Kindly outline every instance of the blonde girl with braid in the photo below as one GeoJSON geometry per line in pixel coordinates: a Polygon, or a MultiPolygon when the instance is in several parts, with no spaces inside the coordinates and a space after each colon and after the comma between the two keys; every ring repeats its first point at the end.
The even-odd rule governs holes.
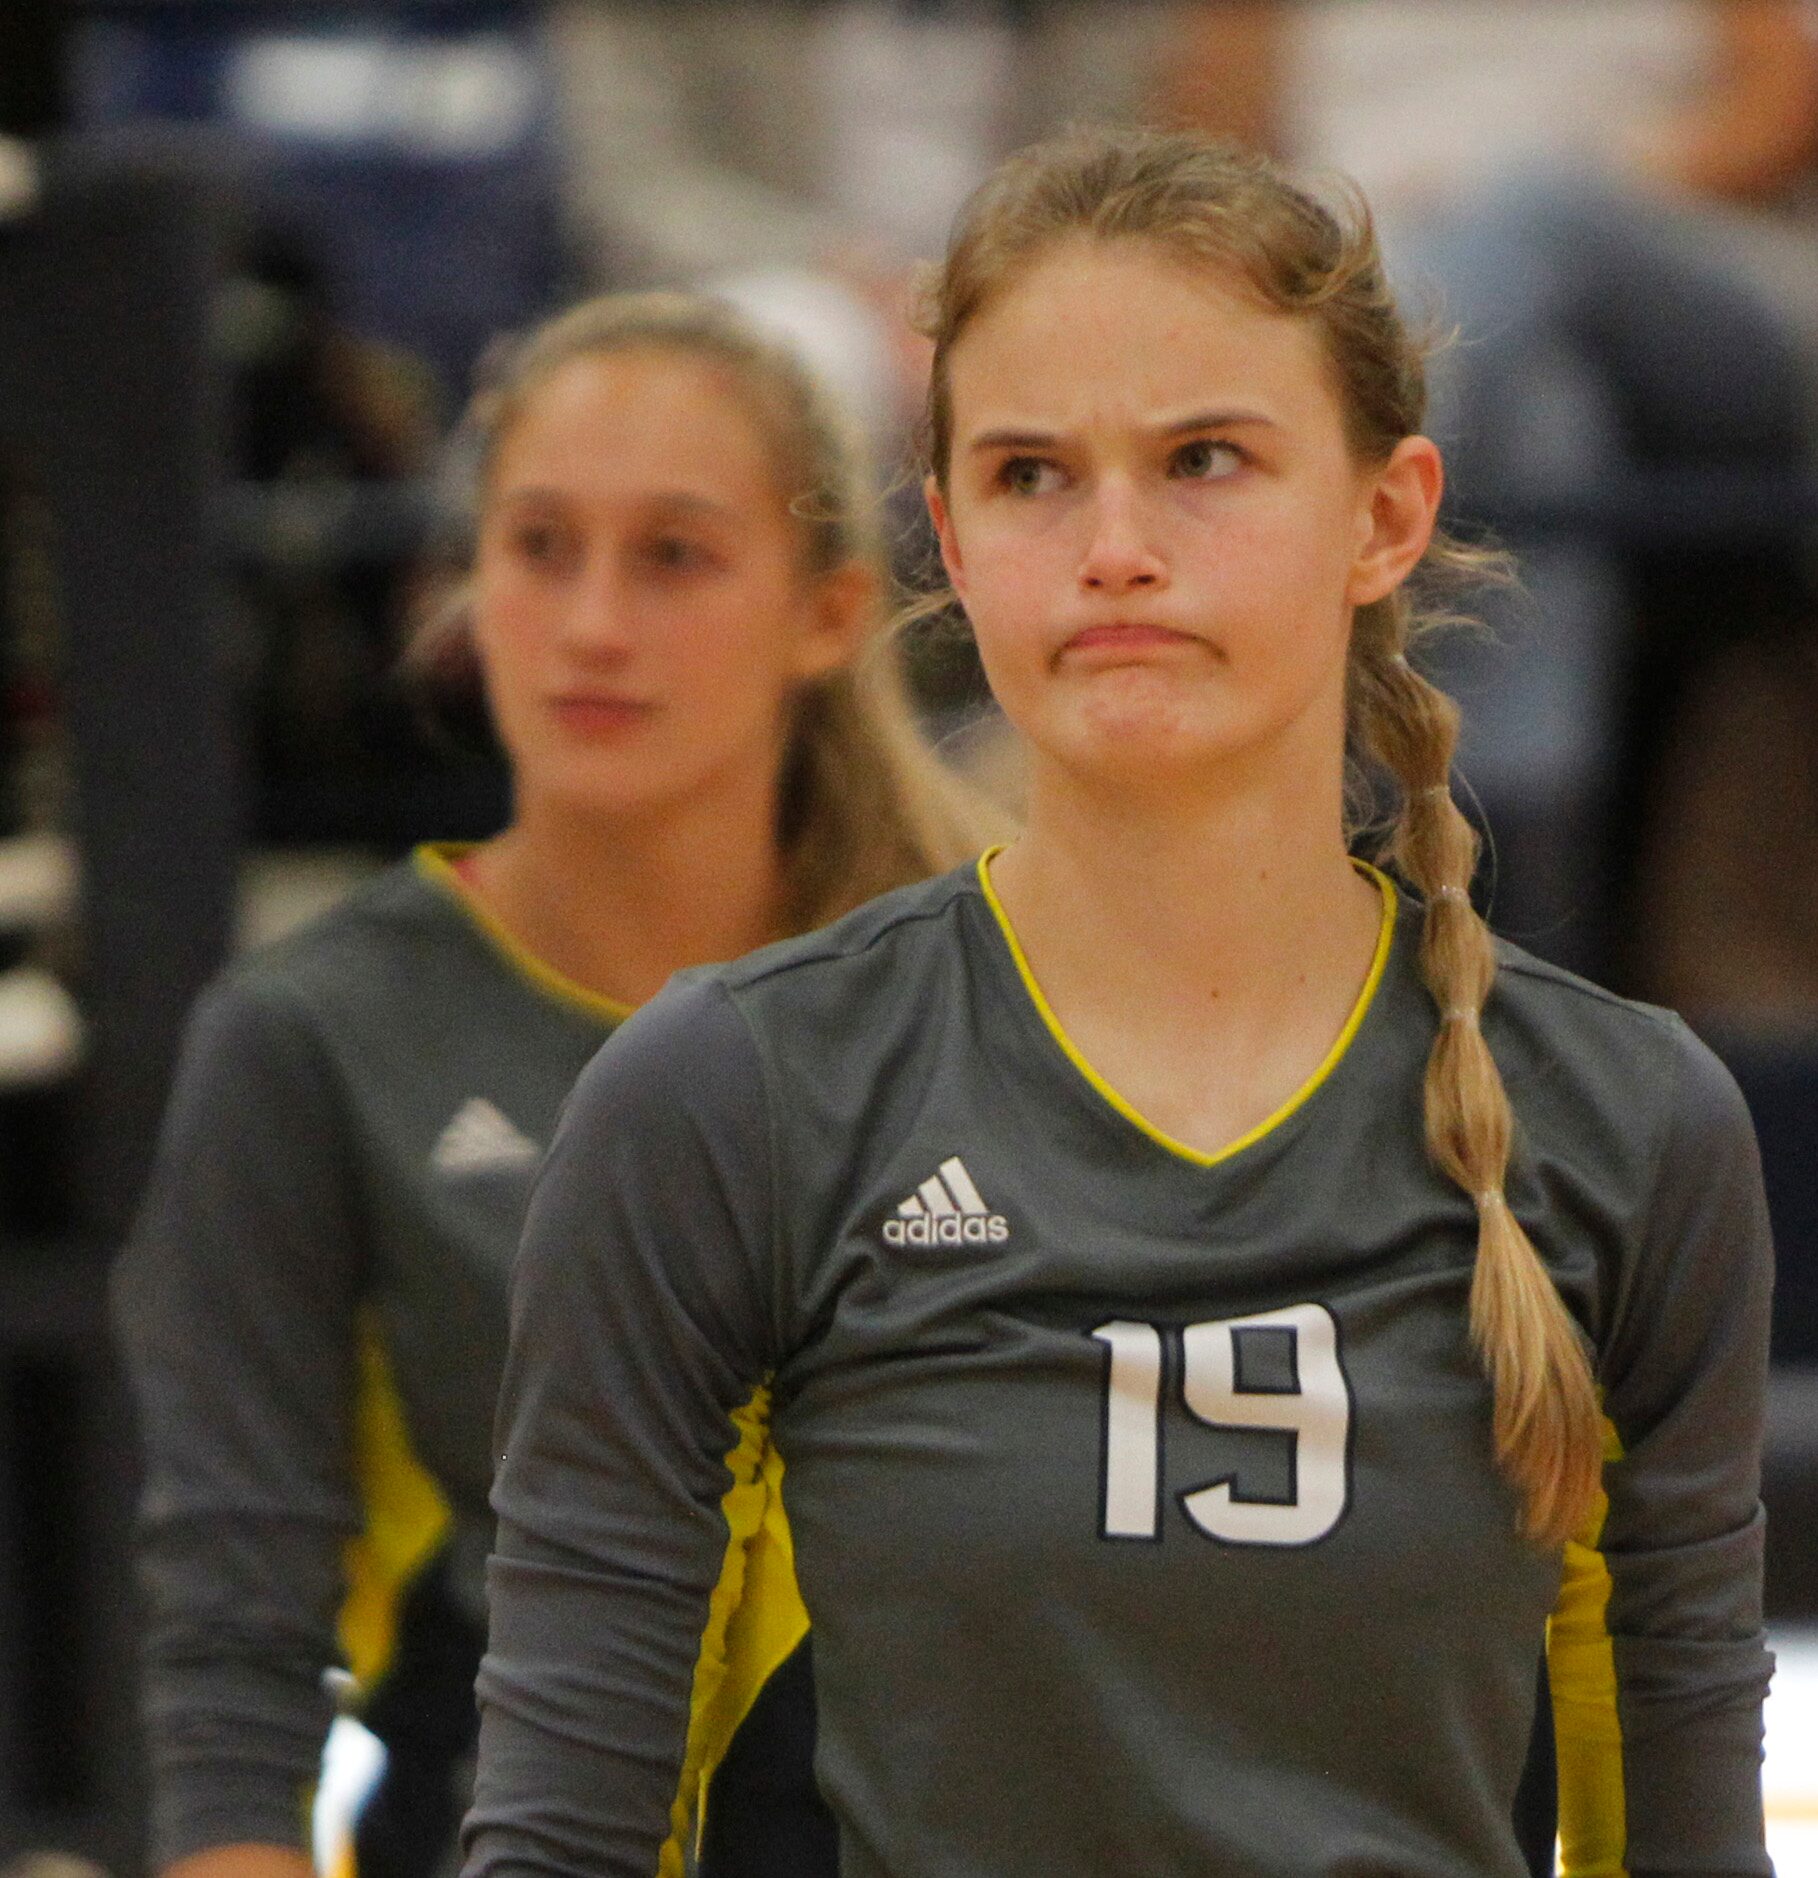
{"type": "Polygon", "coordinates": [[[1392,305],[1363,206],[1313,194],[1264,161],[1190,135],[1086,131],[1023,153],[989,180],[963,215],[923,307],[933,351],[926,494],[948,575],[1029,767],[1025,830],[972,865],[669,991],[624,1027],[579,1084],[531,1213],[516,1275],[469,1877],[646,1878],[688,1793],[693,1642],[711,1598],[732,1418],[764,1415],[815,1645],[820,1782],[840,1829],[843,1878],[1458,1878],[1529,1870],[1511,1812],[1547,1653],[1566,1869],[1575,1874],[1766,1874],[1759,1787],[1762,1648],[1758,1468],[1770,1262],[1755,1144],[1735,1084],[1673,1016],[1620,1000],[1493,939],[1470,902],[1477,841],[1452,796],[1457,710],[1417,669],[1433,593],[1477,559],[1436,533],[1443,464],[1422,430],[1422,354],[1392,305]]]}

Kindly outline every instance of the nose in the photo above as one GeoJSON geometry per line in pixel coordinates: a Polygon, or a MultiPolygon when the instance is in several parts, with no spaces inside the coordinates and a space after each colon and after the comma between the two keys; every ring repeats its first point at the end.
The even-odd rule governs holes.
{"type": "Polygon", "coordinates": [[[1079,578],[1083,589],[1102,595],[1159,590],[1167,585],[1167,565],[1155,545],[1139,493],[1121,479],[1108,479],[1096,490],[1090,513],[1090,533],[1080,565],[1079,578]]]}
{"type": "Polygon", "coordinates": [[[586,565],[570,587],[555,623],[555,640],[563,652],[581,662],[615,663],[628,656],[632,648],[630,595],[622,572],[604,555],[586,565]]]}

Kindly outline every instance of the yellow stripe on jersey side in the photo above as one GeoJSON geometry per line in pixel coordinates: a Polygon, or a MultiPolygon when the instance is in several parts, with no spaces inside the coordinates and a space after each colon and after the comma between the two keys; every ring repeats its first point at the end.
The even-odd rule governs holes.
{"type": "MultiPolygon", "coordinates": [[[[1566,1545],[1561,1590],[1547,1629],[1547,1650],[1558,1765],[1559,1825],[1565,1878],[1627,1878],[1626,1796],[1614,1650],[1607,1620],[1612,1581],[1600,1544],[1608,1509],[1607,1494],[1601,1490],[1581,1534],[1566,1545]]],[[[1603,1422],[1605,1466],[1622,1459],[1621,1440],[1607,1418],[1603,1422]]]]}
{"type": "Polygon", "coordinates": [[[344,1559],[348,1590],[339,1619],[339,1637],[346,1661],[363,1693],[370,1693],[389,1668],[397,1643],[400,1610],[406,1589],[437,1551],[450,1524],[450,1508],[436,1483],[413,1453],[390,1362],[375,1320],[367,1313],[361,1319],[353,1438],[354,1475],[366,1517],[362,1533],[349,1543],[344,1559]]]}
{"type": "Polygon", "coordinates": [[[412,858],[419,872],[454,900],[456,904],[520,977],[544,994],[600,1022],[616,1025],[631,1015],[634,1007],[600,995],[564,975],[532,953],[494,916],[456,871],[453,862],[473,847],[472,843],[425,843],[416,848],[412,858]]]}
{"type": "Polygon", "coordinates": [[[1036,979],[1006,911],[992,883],[989,864],[1002,847],[987,850],[976,865],[982,891],[1000,927],[1026,991],[1059,1047],[1081,1076],[1110,1107],[1171,1153],[1193,1164],[1211,1167],[1253,1146],[1293,1115],[1329,1077],[1350,1047],[1377,993],[1391,952],[1398,905],[1397,889],[1384,873],[1365,862],[1354,860],[1353,865],[1377,885],[1383,903],[1377,943],[1367,978],[1337,1038],[1310,1078],[1283,1104],[1253,1128],[1215,1152],[1206,1154],[1181,1142],[1152,1123],[1096,1072],[1065,1030],[1036,979]]]}
{"type": "Polygon", "coordinates": [[[795,1576],[793,1550],[782,1499],[783,1465],[769,1435],[769,1391],[763,1387],[731,1418],[737,1438],[725,1461],[733,1479],[721,1503],[727,1527],[727,1546],[697,1656],[686,1750],[671,1813],[671,1834],[660,1853],[657,1878],[682,1878],[687,1868],[685,1849],[693,1837],[697,1853],[710,1780],[765,1684],[799,1646],[810,1628],[795,1576]]]}

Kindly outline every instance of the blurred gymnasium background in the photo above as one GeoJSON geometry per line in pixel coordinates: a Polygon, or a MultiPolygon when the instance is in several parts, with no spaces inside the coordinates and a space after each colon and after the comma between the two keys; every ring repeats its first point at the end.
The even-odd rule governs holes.
{"type": "MultiPolygon", "coordinates": [[[[999,153],[1074,118],[1137,115],[1207,124],[1365,181],[1403,285],[1461,335],[1440,366],[1436,426],[1453,454],[1455,523],[1520,551],[1524,592],[1486,599],[1495,633],[1435,655],[1474,713],[1465,766],[1495,843],[1481,889],[1511,937],[1621,990],[1681,1008],[1744,1083],[1762,1139],[1780,1258],[1768,1467],[1770,1620],[1783,1649],[1766,1776],[1781,1873],[1818,1872],[1818,705],[1813,388],[1818,381],[1818,26],[1809,7],[1752,0],[1211,0],[8,0],[0,9],[0,1857],[50,1878],[55,1853],[131,1878],[142,1868],[126,1555],[133,1455],[103,1325],[104,1270],[134,1204],[187,1004],[231,949],[283,930],[419,839],[484,834],[505,808],[497,755],[440,743],[416,718],[392,675],[413,611],[448,540],[464,386],[491,338],[586,290],[657,283],[709,285],[797,338],[855,402],[873,441],[904,579],[927,564],[907,462],[923,358],[902,317],[910,270],[999,153]]],[[[963,649],[936,638],[910,647],[920,703],[960,750],[993,749],[979,674],[963,649]]]]}

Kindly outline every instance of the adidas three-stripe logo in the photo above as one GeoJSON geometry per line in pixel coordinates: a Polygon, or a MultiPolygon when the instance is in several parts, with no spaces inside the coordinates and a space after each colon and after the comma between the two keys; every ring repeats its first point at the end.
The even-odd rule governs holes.
{"type": "Polygon", "coordinates": [[[921,1183],[916,1192],[897,1206],[897,1217],[885,1221],[882,1234],[887,1244],[920,1246],[1001,1243],[1008,1238],[1009,1220],[990,1210],[958,1156],[942,1162],[936,1174],[921,1183]]]}
{"type": "Polygon", "coordinates": [[[541,1157],[541,1150],[493,1103],[478,1096],[464,1102],[438,1139],[430,1157],[432,1168],[445,1175],[464,1175],[533,1169],[541,1157]]]}

